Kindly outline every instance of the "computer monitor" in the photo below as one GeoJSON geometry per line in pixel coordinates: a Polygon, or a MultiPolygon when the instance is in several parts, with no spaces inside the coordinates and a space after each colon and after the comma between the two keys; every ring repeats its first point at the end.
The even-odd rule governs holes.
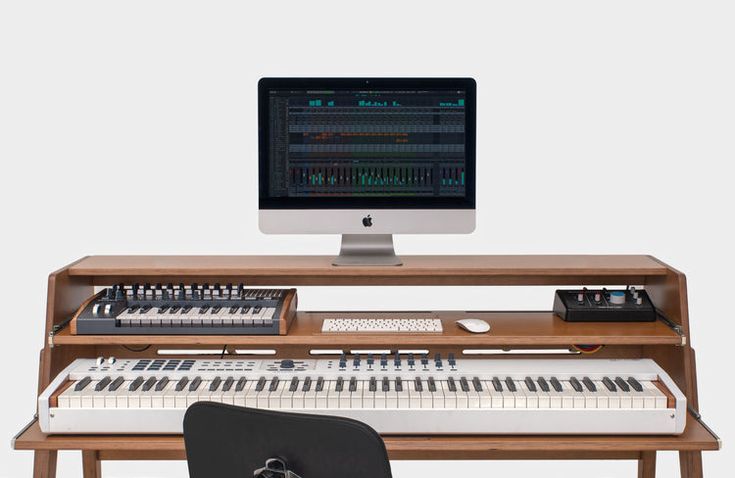
{"type": "Polygon", "coordinates": [[[470,78],[262,78],[259,84],[259,228],[265,233],[342,234],[342,249],[334,265],[400,265],[401,261],[394,253],[391,233],[471,233],[475,225],[475,138],[476,82],[470,78]]]}

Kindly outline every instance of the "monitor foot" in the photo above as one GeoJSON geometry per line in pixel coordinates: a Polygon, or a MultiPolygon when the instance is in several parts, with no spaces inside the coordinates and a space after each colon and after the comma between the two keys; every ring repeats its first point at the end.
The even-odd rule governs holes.
{"type": "Polygon", "coordinates": [[[388,234],[342,234],[340,254],[331,262],[335,266],[398,266],[402,265],[401,259],[395,254],[392,235],[388,234]]]}

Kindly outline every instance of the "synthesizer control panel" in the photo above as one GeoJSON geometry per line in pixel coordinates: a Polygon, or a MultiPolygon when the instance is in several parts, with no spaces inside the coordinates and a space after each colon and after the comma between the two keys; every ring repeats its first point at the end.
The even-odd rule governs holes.
{"type": "Polygon", "coordinates": [[[203,284],[170,284],[120,284],[106,288],[85,302],[72,319],[71,330],[73,334],[82,335],[285,335],[295,315],[297,300],[296,289],[250,289],[241,284],[237,285],[203,284]]]}
{"type": "Polygon", "coordinates": [[[655,308],[645,290],[631,287],[623,290],[593,289],[584,288],[580,290],[556,290],[553,311],[565,321],[576,322],[640,322],[655,321],[657,317],[655,308]]]}

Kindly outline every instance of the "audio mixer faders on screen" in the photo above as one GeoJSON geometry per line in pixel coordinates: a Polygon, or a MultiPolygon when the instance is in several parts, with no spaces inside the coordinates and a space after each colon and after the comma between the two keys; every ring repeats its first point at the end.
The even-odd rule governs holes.
{"type": "Polygon", "coordinates": [[[458,90],[396,91],[342,90],[337,91],[273,90],[269,94],[270,121],[269,148],[270,152],[269,191],[271,197],[358,197],[362,196],[465,197],[465,92],[458,90]]]}

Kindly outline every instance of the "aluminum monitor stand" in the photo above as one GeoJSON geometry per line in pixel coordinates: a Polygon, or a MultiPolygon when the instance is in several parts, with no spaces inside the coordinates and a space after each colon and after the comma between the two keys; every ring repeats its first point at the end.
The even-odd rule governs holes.
{"type": "Polygon", "coordinates": [[[391,234],[342,234],[340,254],[331,262],[335,266],[399,266],[403,263],[395,253],[393,243],[393,239],[391,234]]]}

